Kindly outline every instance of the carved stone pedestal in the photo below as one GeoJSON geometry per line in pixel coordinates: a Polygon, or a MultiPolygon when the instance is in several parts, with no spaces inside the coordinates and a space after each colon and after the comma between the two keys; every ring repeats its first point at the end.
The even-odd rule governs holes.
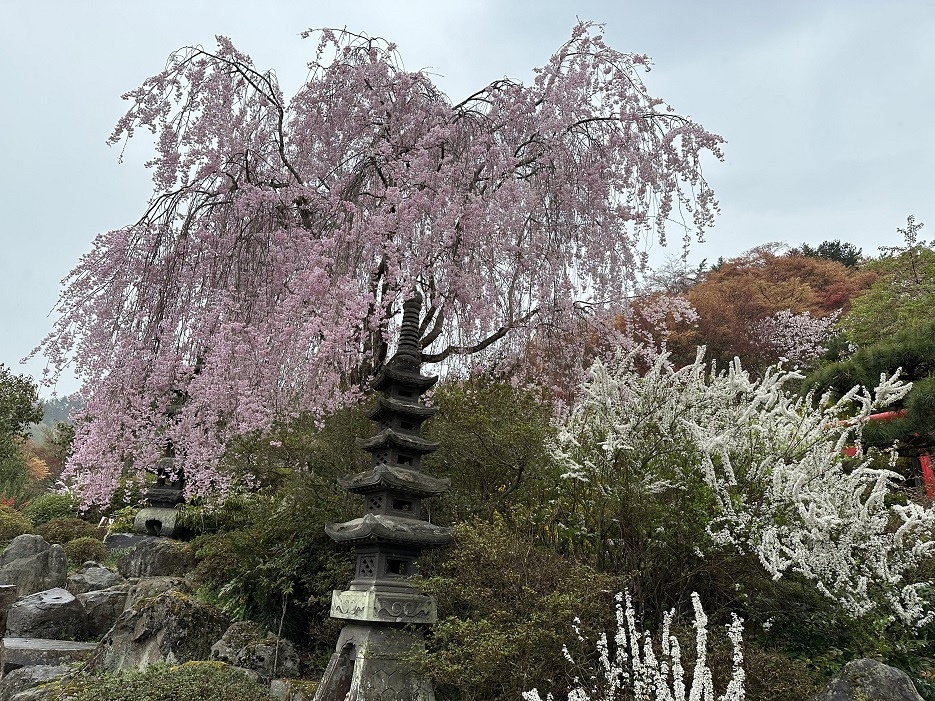
{"type": "Polygon", "coordinates": [[[411,661],[412,655],[423,647],[422,632],[390,626],[348,624],[343,628],[334,653],[314,697],[316,701],[350,699],[356,701],[434,701],[435,697],[431,683],[414,670],[411,661]]]}

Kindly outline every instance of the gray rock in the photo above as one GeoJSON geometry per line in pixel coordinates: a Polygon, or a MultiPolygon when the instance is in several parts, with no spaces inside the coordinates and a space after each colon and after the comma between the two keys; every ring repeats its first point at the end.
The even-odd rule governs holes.
{"type": "Polygon", "coordinates": [[[217,609],[194,600],[176,591],[171,591],[144,602],[140,608],[124,611],[99,644],[90,663],[91,668],[112,671],[127,668],[143,669],[154,663],[179,664],[194,660],[206,660],[210,658],[212,644],[219,639],[230,624],[229,619],[217,609]]]}
{"type": "Polygon", "coordinates": [[[128,587],[121,587],[82,593],[76,596],[85,611],[85,637],[92,639],[98,639],[110,630],[116,621],[123,612],[128,595],[128,587]]]}
{"type": "Polygon", "coordinates": [[[19,668],[4,676],[0,684],[0,701],[9,701],[15,695],[61,677],[71,671],[69,667],[61,665],[52,666],[48,665],[38,665],[19,668]]]}
{"type": "Polygon", "coordinates": [[[48,688],[44,684],[21,692],[11,697],[9,701],[58,701],[58,699],[50,696],[48,688]]]}
{"type": "Polygon", "coordinates": [[[299,657],[294,647],[288,640],[282,639],[251,621],[240,621],[231,625],[220,640],[211,647],[211,659],[221,661],[233,666],[240,667],[254,671],[267,680],[277,676],[289,678],[299,676],[299,657]]]}
{"type": "Polygon", "coordinates": [[[270,695],[279,701],[312,701],[317,687],[317,682],[304,680],[286,679],[273,679],[270,684],[270,695]]]}
{"type": "Polygon", "coordinates": [[[846,664],[821,692],[810,701],[923,701],[909,677],[899,669],[868,659],[860,659],[846,664]]]}
{"type": "Polygon", "coordinates": [[[76,596],[84,593],[109,589],[120,585],[126,582],[124,578],[96,562],[88,562],[83,565],[81,570],[75,574],[67,578],[67,589],[76,596]]]}
{"type": "Polygon", "coordinates": [[[0,631],[5,631],[7,618],[9,610],[18,597],[17,586],[12,584],[8,585],[0,585],[0,631]]]}
{"type": "Polygon", "coordinates": [[[188,580],[180,577],[150,577],[136,581],[130,586],[124,610],[139,608],[145,601],[153,599],[162,594],[173,591],[184,594],[191,593],[192,587],[188,580]]]}
{"type": "Polygon", "coordinates": [[[24,534],[13,539],[0,556],[0,568],[1,568],[17,560],[34,556],[49,549],[50,545],[45,539],[38,535],[30,534],[24,534]]]}
{"type": "Polygon", "coordinates": [[[83,637],[85,614],[83,607],[71,593],[62,588],[54,588],[19,599],[10,609],[7,622],[7,634],[12,637],[41,638],[65,640],[79,640],[83,637]]]}
{"type": "Polygon", "coordinates": [[[128,549],[134,547],[148,537],[142,535],[130,533],[111,533],[106,536],[103,541],[106,548],[111,551],[128,549]]]}
{"type": "Polygon", "coordinates": [[[8,637],[3,639],[2,654],[0,661],[0,670],[7,672],[24,666],[41,665],[59,665],[87,661],[97,647],[95,643],[29,638],[8,637]]]}
{"type": "Polygon", "coordinates": [[[44,684],[31,688],[16,694],[10,698],[10,701],[58,701],[58,698],[50,696],[49,688],[44,684]]]}
{"type": "Polygon", "coordinates": [[[16,537],[0,556],[0,585],[16,585],[18,596],[24,596],[49,589],[66,586],[67,564],[65,553],[61,545],[51,545],[40,536],[27,534],[16,537]]]}
{"type": "Polygon", "coordinates": [[[186,545],[180,542],[159,538],[147,538],[139,543],[129,552],[118,560],[118,571],[125,577],[181,576],[185,574],[194,568],[195,562],[186,545]]]}

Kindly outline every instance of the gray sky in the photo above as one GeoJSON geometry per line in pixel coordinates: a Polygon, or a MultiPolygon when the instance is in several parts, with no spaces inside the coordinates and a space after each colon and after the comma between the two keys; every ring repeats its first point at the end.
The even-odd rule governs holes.
{"type": "MultiPolygon", "coordinates": [[[[192,43],[213,47],[215,34],[227,35],[263,69],[274,68],[288,97],[301,85],[314,44],[297,36],[305,27],[345,27],[394,40],[408,69],[428,68],[455,101],[503,75],[526,81],[568,37],[577,17],[606,23],[605,41],[619,50],[650,54],[655,68],[644,78],[651,92],[726,139],[726,162],[708,161],[705,174],[720,199],[722,216],[690,258],[695,262],[733,256],[761,243],[781,240],[791,245],[841,238],[870,252],[897,243],[908,213],[929,224],[925,238],[935,238],[935,142],[930,133],[935,104],[935,1],[787,0],[593,0],[321,1],[313,0],[127,2],[123,0],[0,0],[0,148],[4,161],[0,177],[0,363],[38,378],[44,361],[19,362],[49,331],[60,281],[100,232],[138,220],[150,194],[146,139],[131,141],[123,165],[105,140],[126,106],[119,96],[161,69],[172,50],[192,43]]],[[[77,389],[73,380],[59,383],[59,394],[77,389]]],[[[667,251],[653,250],[653,260],[662,261],[667,251]]]]}

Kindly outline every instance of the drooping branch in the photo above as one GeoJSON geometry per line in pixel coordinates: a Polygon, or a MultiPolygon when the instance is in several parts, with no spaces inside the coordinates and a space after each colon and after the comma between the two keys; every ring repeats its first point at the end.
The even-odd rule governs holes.
{"type": "MultiPolygon", "coordinates": [[[[475,344],[467,345],[449,345],[441,352],[432,354],[422,353],[422,363],[436,363],[445,361],[452,355],[471,355],[481,352],[503,338],[511,331],[527,323],[540,312],[537,308],[531,310],[526,314],[508,325],[501,327],[491,335],[475,344]]],[[[422,346],[427,347],[428,343],[422,346]]]]}

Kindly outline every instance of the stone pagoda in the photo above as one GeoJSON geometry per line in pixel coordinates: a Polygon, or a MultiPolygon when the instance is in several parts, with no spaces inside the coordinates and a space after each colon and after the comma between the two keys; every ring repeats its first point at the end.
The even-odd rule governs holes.
{"type": "Polygon", "coordinates": [[[436,382],[437,376],[423,376],[420,371],[419,323],[422,299],[418,294],[405,303],[398,352],[388,361],[371,386],[382,393],[370,416],[378,426],[378,433],[367,440],[358,440],[358,446],[372,455],[371,470],[337,480],[344,489],[364,497],[364,516],[341,524],[325,524],[326,533],[337,542],[353,545],[356,552],[356,574],[347,591],[333,591],[331,617],[346,620],[334,653],[314,697],[314,701],[434,701],[432,684],[418,674],[407,660],[413,650],[423,644],[423,628],[436,620],[435,598],[416,591],[406,579],[415,572],[417,559],[424,549],[447,545],[451,540],[451,530],[425,521],[422,500],[446,492],[451,480],[431,477],[420,472],[420,458],[439,447],[420,436],[421,425],[437,411],[421,403],[420,396],[436,382]]]}

